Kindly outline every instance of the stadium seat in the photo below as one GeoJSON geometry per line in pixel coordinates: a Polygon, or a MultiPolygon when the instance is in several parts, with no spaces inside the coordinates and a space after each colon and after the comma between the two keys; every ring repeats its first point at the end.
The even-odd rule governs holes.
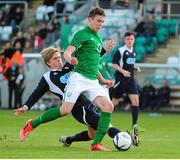
{"type": "Polygon", "coordinates": [[[1,38],[4,42],[5,41],[9,40],[10,35],[11,36],[13,29],[11,26],[4,26],[2,31],[1,38]]]}
{"type": "Polygon", "coordinates": [[[146,51],[144,46],[142,45],[137,45],[137,43],[134,47],[135,52],[137,53],[136,60],[138,62],[142,62],[145,56],[146,51]]]}
{"type": "Polygon", "coordinates": [[[158,43],[157,38],[158,37],[152,37],[152,41],[154,45],[156,51],[158,43]]]}
{"type": "Polygon", "coordinates": [[[146,53],[149,54],[150,54],[154,52],[156,47],[155,46],[153,42],[147,45],[146,46],[146,53]]]}
{"type": "Polygon", "coordinates": [[[176,85],[180,85],[180,75],[178,75],[176,79],[176,85]]]}
{"type": "Polygon", "coordinates": [[[44,14],[42,13],[36,13],[36,20],[38,20],[39,21],[44,19],[44,14]]]}
{"type": "Polygon", "coordinates": [[[157,27],[162,28],[168,28],[169,27],[169,23],[167,19],[161,19],[158,24],[159,26],[157,27]]]}
{"type": "Polygon", "coordinates": [[[161,75],[165,76],[166,74],[166,69],[162,68],[159,68],[155,70],[155,75],[161,75]]]}
{"type": "Polygon", "coordinates": [[[1,36],[3,28],[4,27],[0,26],[0,39],[1,41],[1,36]]]}
{"type": "Polygon", "coordinates": [[[143,56],[142,54],[137,54],[136,58],[136,62],[143,62],[144,57],[143,56]]]}
{"type": "Polygon", "coordinates": [[[138,37],[135,39],[135,43],[138,45],[145,45],[146,43],[146,38],[144,37],[138,37]]]}
{"type": "Polygon", "coordinates": [[[10,26],[4,26],[3,29],[2,33],[3,32],[5,32],[11,34],[13,30],[14,29],[10,26]]]}
{"type": "Polygon", "coordinates": [[[55,12],[54,11],[54,6],[47,6],[47,13],[55,12]]]}
{"type": "Polygon", "coordinates": [[[165,77],[165,79],[167,79],[170,85],[175,85],[177,82],[177,76],[175,75],[167,74],[165,77]]]}
{"type": "Polygon", "coordinates": [[[162,44],[166,44],[165,43],[168,37],[168,29],[166,28],[159,28],[157,31],[156,35],[158,43],[162,44]]]}
{"type": "Polygon", "coordinates": [[[39,6],[36,11],[36,20],[40,21],[46,19],[44,20],[48,20],[48,17],[47,12],[48,14],[47,10],[47,6],[43,5],[41,6],[39,6]]]}
{"type": "Polygon", "coordinates": [[[174,56],[170,56],[172,57],[168,57],[167,62],[167,64],[172,65],[178,65],[178,57],[174,56]]]}
{"type": "Polygon", "coordinates": [[[153,78],[152,83],[156,85],[161,85],[163,81],[165,78],[165,76],[163,75],[157,75],[153,76],[152,80],[153,78]]]}
{"type": "Polygon", "coordinates": [[[169,22],[169,34],[171,35],[175,35],[176,34],[177,26],[177,21],[176,21],[172,19],[170,19],[169,22]]]}

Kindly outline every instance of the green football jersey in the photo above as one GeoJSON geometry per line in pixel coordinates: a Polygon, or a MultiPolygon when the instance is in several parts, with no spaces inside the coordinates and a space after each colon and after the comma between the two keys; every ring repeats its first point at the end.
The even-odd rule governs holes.
{"type": "Polygon", "coordinates": [[[74,71],[77,72],[90,79],[97,79],[98,71],[98,67],[100,59],[100,55],[102,50],[102,38],[101,34],[97,32],[97,33],[92,30],[87,26],[81,30],[76,33],[73,38],[70,44],[71,45],[76,47],[75,56],[77,58],[78,62],[78,64],[74,66],[74,71]]]}

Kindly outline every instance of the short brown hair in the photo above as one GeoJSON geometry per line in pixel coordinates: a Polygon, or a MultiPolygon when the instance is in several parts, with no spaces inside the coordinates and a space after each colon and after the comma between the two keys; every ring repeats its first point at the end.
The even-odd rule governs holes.
{"type": "Polygon", "coordinates": [[[55,52],[60,52],[62,51],[58,48],[51,47],[43,49],[40,53],[41,54],[44,61],[47,66],[47,62],[51,59],[55,52]]]}
{"type": "Polygon", "coordinates": [[[92,9],[89,13],[88,17],[95,17],[96,15],[105,16],[105,13],[103,8],[99,7],[96,7],[92,9]]]}
{"type": "Polygon", "coordinates": [[[136,33],[132,32],[129,31],[125,33],[124,37],[128,37],[132,35],[135,36],[135,34],[136,33]]]}

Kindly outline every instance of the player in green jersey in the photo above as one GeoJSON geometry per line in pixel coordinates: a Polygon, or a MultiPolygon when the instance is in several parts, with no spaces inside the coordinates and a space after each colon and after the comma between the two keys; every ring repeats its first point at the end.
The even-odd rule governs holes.
{"type": "Polygon", "coordinates": [[[99,107],[101,111],[101,116],[99,120],[97,131],[93,142],[89,148],[91,150],[104,151],[108,151],[108,149],[101,145],[101,141],[106,133],[110,123],[111,115],[114,107],[112,103],[106,90],[99,83],[98,78],[102,83],[112,87],[112,81],[105,81],[98,70],[98,67],[102,50],[106,51],[114,46],[114,41],[110,40],[106,48],[103,48],[102,43],[102,36],[98,32],[101,28],[103,24],[105,15],[103,8],[96,7],[89,12],[88,20],[89,24],[75,34],[70,44],[67,48],[64,54],[66,61],[73,65],[74,65],[74,69],[69,78],[67,85],[65,89],[64,100],[60,111],[62,115],[70,113],[78,97],[82,93],[99,107]]]}

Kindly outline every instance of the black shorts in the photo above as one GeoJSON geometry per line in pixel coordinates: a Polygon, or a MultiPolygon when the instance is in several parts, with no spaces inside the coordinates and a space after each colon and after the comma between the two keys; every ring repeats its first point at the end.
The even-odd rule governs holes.
{"type": "Polygon", "coordinates": [[[83,124],[88,125],[95,130],[97,130],[98,123],[100,115],[100,114],[97,110],[97,109],[96,105],[95,105],[91,103],[83,106],[74,106],[73,111],[72,109],[72,114],[75,119],[79,122],[83,124]]]}
{"type": "Polygon", "coordinates": [[[115,83],[113,90],[113,97],[116,98],[120,98],[122,97],[124,93],[129,94],[138,94],[138,88],[136,80],[135,81],[134,77],[126,78],[122,77],[122,78],[117,77],[119,78],[116,78],[115,83]]]}

